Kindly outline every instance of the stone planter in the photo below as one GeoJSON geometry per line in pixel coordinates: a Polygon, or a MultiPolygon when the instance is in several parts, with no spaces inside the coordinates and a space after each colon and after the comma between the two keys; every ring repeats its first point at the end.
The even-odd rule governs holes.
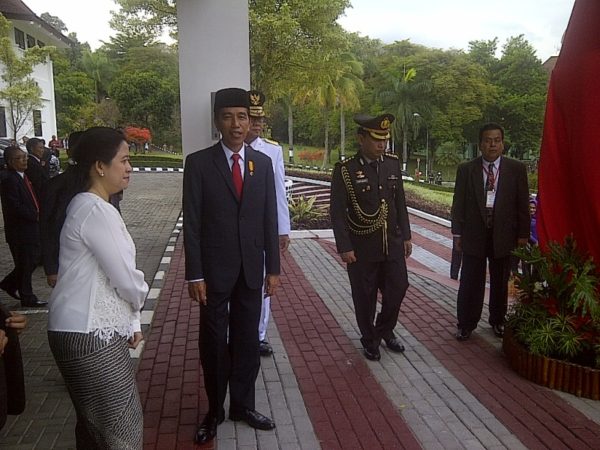
{"type": "Polygon", "coordinates": [[[570,393],[579,397],[589,398],[595,400],[600,400],[600,370],[595,369],[542,356],[532,354],[515,339],[511,330],[507,328],[503,340],[503,350],[512,369],[525,378],[533,382],[548,388],[570,393]]]}

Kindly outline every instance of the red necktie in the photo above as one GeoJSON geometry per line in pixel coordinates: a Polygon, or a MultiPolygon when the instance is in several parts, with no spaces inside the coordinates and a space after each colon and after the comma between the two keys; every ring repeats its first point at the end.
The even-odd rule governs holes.
{"type": "Polygon", "coordinates": [[[24,176],[24,180],[26,185],[35,205],[37,211],[39,214],[39,204],[36,196],[31,183],[29,179],[25,173],[24,176]]]}
{"type": "Polygon", "coordinates": [[[233,159],[232,172],[233,183],[235,187],[238,199],[241,199],[242,195],[243,182],[240,164],[239,165],[240,154],[234,153],[231,158],[233,159]]]}
{"type": "Polygon", "coordinates": [[[494,189],[495,183],[494,166],[493,162],[489,164],[489,169],[487,174],[486,191],[493,191],[494,189]]]}

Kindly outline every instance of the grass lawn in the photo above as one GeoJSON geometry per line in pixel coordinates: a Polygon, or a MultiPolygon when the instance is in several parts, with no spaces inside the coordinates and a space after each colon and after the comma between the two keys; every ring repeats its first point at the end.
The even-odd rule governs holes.
{"type": "Polygon", "coordinates": [[[449,220],[453,197],[453,192],[449,192],[437,190],[433,190],[425,186],[415,183],[405,181],[404,186],[407,203],[408,206],[445,218],[449,220]]]}

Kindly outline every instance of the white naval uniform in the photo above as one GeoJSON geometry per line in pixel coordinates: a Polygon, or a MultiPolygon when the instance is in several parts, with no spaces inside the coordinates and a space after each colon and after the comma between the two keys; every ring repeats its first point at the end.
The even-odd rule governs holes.
{"type": "MultiPolygon", "coordinates": [[[[290,222],[288,202],[285,186],[285,173],[283,161],[283,151],[281,146],[272,143],[260,137],[258,137],[249,144],[253,149],[267,155],[271,158],[275,179],[278,221],[278,235],[290,235],[290,222]]],[[[259,326],[259,338],[261,341],[265,340],[270,313],[270,297],[263,296],[263,301],[259,326]]]]}

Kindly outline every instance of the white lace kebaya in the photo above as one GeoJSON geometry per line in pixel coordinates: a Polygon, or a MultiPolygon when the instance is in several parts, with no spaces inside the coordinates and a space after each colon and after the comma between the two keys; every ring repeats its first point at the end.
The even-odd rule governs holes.
{"type": "Polygon", "coordinates": [[[75,196],[67,208],[67,216],[61,232],[58,280],[50,298],[48,330],[87,333],[93,332],[97,336],[106,341],[112,339],[115,333],[130,338],[135,331],[140,331],[140,315],[148,290],[143,273],[136,269],[136,254],[134,244],[118,211],[109,203],[92,193],[85,192],[75,196]]]}

